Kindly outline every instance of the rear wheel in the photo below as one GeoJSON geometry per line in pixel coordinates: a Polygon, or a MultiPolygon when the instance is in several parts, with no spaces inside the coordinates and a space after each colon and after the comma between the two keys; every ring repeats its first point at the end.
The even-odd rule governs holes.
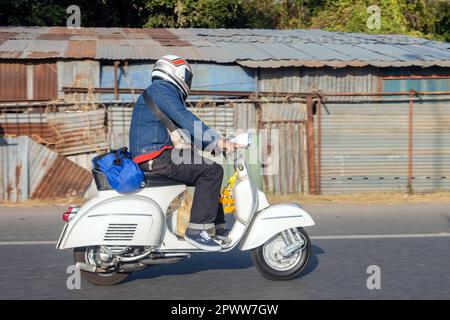
{"type": "Polygon", "coordinates": [[[303,228],[290,229],[292,233],[290,239],[287,234],[280,233],[274,236],[261,246],[252,250],[252,260],[259,272],[265,277],[271,280],[290,280],[296,278],[306,267],[309,261],[311,253],[311,242],[307,233],[303,228]],[[294,243],[298,243],[298,249],[287,255],[285,249],[288,247],[287,240],[290,241],[290,244],[294,243]],[[294,238],[294,242],[292,240],[292,235],[294,238]]]}
{"type": "MultiPolygon", "coordinates": [[[[86,271],[81,270],[81,274],[83,278],[96,285],[101,285],[103,286],[119,284],[128,278],[129,273],[108,272],[102,273],[94,273],[86,271]]],[[[78,262],[90,264],[96,264],[92,257],[92,252],[95,251],[96,247],[80,247],[74,249],[73,255],[75,264],[78,262]]]]}

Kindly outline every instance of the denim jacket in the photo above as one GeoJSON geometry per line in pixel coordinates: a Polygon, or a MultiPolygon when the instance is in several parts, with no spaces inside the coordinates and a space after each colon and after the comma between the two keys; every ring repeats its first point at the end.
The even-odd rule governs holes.
{"type": "MultiPolygon", "coordinates": [[[[151,97],[161,111],[178,127],[185,130],[185,133],[189,134],[196,147],[205,150],[212,150],[220,137],[218,134],[207,126],[191,112],[186,107],[181,93],[172,83],[162,80],[155,80],[146,90],[148,95],[151,97]]],[[[172,142],[166,128],[161,121],[157,118],[146,104],[141,94],[134,107],[131,120],[129,140],[130,146],[130,151],[133,158],[145,154],[158,150],[165,146],[171,146],[172,142]]]]}

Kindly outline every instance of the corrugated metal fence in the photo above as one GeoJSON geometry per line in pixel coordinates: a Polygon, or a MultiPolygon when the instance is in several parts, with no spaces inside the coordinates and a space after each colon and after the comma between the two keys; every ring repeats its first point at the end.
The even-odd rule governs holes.
{"type": "Polygon", "coordinates": [[[31,111],[26,109],[6,112],[0,115],[0,135],[13,136],[26,135],[32,137],[41,143],[63,155],[71,155],[95,151],[100,152],[108,149],[109,145],[106,138],[106,131],[105,118],[106,112],[105,108],[101,108],[94,110],[68,110],[50,111],[31,108],[31,111]]]}
{"type": "MultiPolygon", "coordinates": [[[[251,172],[258,185],[268,192],[280,194],[309,191],[309,178],[312,170],[318,180],[321,194],[373,191],[412,191],[422,192],[450,190],[450,99],[426,97],[395,97],[387,96],[357,101],[354,96],[348,101],[328,99],[314,116],[315,131],[316,167],[309,168],[309,164],[306,106],[302,100],[282,99],[261,99],[257,101],[241,100],[220,102],[212,101],[196,105],[190,109],[209,125],[219,131],[226,133],[233,129],[258,130],[260,134],[255,141],[258,154],[256,163],[251,164],[251,172]]],[[[0,116],[0,122],[3,135],[0,148],[1,171],[1,199],[22,200],[28,197],[49,197],[79,194],[88,187],[90,182],[89,163],[95,152],[128,145],[129,124],[131,119],[132,105],[111,105],[106,109],[71,112],[29,112],[15,113],[7,112],[0,116]],[[55,136],[55,131],[64,137],[64,148],[60,149],[47,142],[48,148],[37,143],[55,136]],[[9,138],[4,135],[27,135],[39,139],[35,141],[23,137],[9,138]],[[80,161],[81,166],[71,167],[71,163],[80,161]],[[62,168],[60,172],[60,179],[55,168],[62,168]],[[70,156],[72,162],[62,155],[70,156]],[[86,144],[88,138],[94,142],[86,144]]],[[[232,166],[225,164],[225,177],[231,174],[232,166]]]]}
{"type": "Polygon", "coordinates": [[[44,199],[66,197],[82,197],[89,186],[92,179],[90,172],[82,168],[73,162],[44,146],[37,143],[27,136],[21,136],[17,137],[0,137],[0,167],[1,171],[0,182],[0,200],[15,201],[22,201],[29,198],[36,199],[44,199]]]}
{"type": "Polygon", "coordinates": [[[425,192],[450,190],[450,102],[433,102],[414,99],[410,115],[410,101],[391,102],[374,101],[370,103],[325,103],[329,114],[322,109],[320,121],[315,121],[316,133],[321,122],[321,143],[316,139],[316,147],[321,147],[320,173],[321,192],[325,194],[372,191],[389,191],[408,192],[408,178],[412,179],[412,191],[425,192]],[[410,130],[412,138],[411,151],[409,147],[410,130]],[[410,173],[409,169],[410,152],[412,153],[410,173]]]}
{"type": "MultiPolygon", "coordinates": [[[[129,130],[133,108],[132,107],[116,106],[111,106],[108,110],[108,126],[110,134],[109,137],[111,148],[118,148],[129,145],[129,130]]],[[[229,106],[221,106],[213,107],[206,106],[204,107],[200,107],[188,108],[190,110],[209,126],[222,133],[234,129],[234,109],[229,106]]]]}

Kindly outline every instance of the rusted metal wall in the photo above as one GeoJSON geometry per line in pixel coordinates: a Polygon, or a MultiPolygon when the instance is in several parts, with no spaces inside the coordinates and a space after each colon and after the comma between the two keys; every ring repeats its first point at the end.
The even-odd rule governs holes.
{"type": "Polygon", "coordinates": [[[265,191],[276,194],[284,194],[302,192],[307,192],[306,173],[306,137],[305,132],[306,106],[304,102],[300,101],[285,100],[266,102],[263,100],[260,104],[261,112],[259,128],[262,139],[261,146],[261,150],[263,174],[263,187],[265,191]]]}
{"type": "MultiPolygon", "coordinates": [[[[321,120],[315,119],[316,133],[321,122],[321,143],[316,139],[316,146],[321,149],[320,170],[317,174],[321,176],[321,193],[342,193],[376,191],[387,191],[406,192],[408,185],[409,135],[410,125],[409,102],[404,100],[400,102],[344,103],[325,103],[328,113],[322,108],[321,120]]],[[[450,102],[446,101],[421,101],[416,98],[413,104],[412,129],[412,190],[422,192],[450,190],[450,102]]]]}
{"type": "Polygon", "coordinates": [[[0,181],[0,200],[13,201],[23,201],[30,198],[35,199],[44,199],[72,197],[82,197],[91,183],[92,179],[90,172],[62,156],[37,143],[28,137],[24,136],[18,137],[0,137],[0,168],[1,172],[0,181]]]}
{"type": "Polygon", "coordinates": [[[58,112],[48,112],[35,110],[30,112],[28,110],[22,111],[10,112],[0,115],[0,134],[14,136],[23,135],[27,135],[34,138],[40,143],[45,145],[63,155],[71,155],[95,151],[101,152],[106,150],[110,147],[107,141],[107,129],[105,123],[106,109],[88,110],[84,111],[79,109],[73,109],[62,110],[58,112]]]}
{"type": "MultiPolygon", "coordinates": [[[[127,106],[113,106],[108,109],[108,117],[109,139],[111,148],[118,148],[129,145],[129,130],[132,112],[133,109],[131,104],[127,106]]],[[[218,107],[210,106],[211,107],[205,106],[201,107],[188,108],[208,125],[222,133],[223,133],[234,128],[234,109],[229,106],[216,106],[218,107]]]]}
{"type": "Polygon", "coordinates": [[[18,101],[27,99],[27,65],[24,63],[16,63],[0,62],[0,101],[18,101]]]}
{"type": "Polygon", "coordinates": [[[82,197],[89,186],[92,179],[91,173],[62,156],[58,156],[55,160],[50,169],[45,174],[35,190],[31,195],[31,198],[36,199],[67,198],[68,197],[82,197]]]}
{"type": "Polygon", "coordinates": [[[238,103],[233,103],[232,105],[234,109],[235,115],[235,128],[244,130],[253,129],[257,129],[257,112],[255,104],[250,102],[242,102],[238,103]]]}
{"type": "Polygon", "coordinates": [[[13,201],[22,201],[28,199],[28,181],[27,177],[28,167],[28,155],[26,151],[28,148],[28,137],[11,138],[9,137],[0,137],[0,200],[13,201]]]}
{"type": "MultiPolygon", "coordinates": [[[[321,149],[321,170],[320,175],[321,192],[325,194],[332,193],[360,192],[369,191],[406,191],[408,144],[408,105],[404,103],[398,104],[337,104],[325,103],[329,114],[322,110],[321,125],[321,144],[316,143],[321,149]]],[[[316,132],[318,131],[319,120],[315,118],[316,132]]]]}
{"type": "Polygon", "coordinates": [[[66,112],[56,112],[47,114],[48,124],[56,133],[55,140],[52,144],[54,145],[54,150],[63,155],[70,155],[94,151],[101,152],[109,148],[106,131],[105,122],[106,109],[98,109],[98,110],[66,112]]]}
{"type": "Polygon", "coordinates": [[[52,100],[57,99],[58,95],[57,90],[57,70],[56,63],[42,63],[38,64],[33,64],[33,100],[52,100]]]}
{"type": "Polygon", "coordinates": [[[419,192],[442,191],[450,191],[450,101],[442,102],[426,102],[416,101],[413,105],[413,112],[412,119],[413,127],[412,138],[413,142],[412,147],[412,177],[413,175],[412,185],[413,191],[419,192]]]}
{"type": "Polygon", "coordinates": [[[99,61],[89,60],[76,60],[74,61],[57,61],[58,79],[58,94],[59,98],[69,101],[86,101],[99,100],[100,94],[85,93],[64,94],[62,87],[80,87],[89,89],[99,87],[100,85],[100,79],[101,73],[99,61]]]}
{"type": "Polygon", "coordinates": [[[319,90],[323,92],[377,92],[378,88],[378,82],[377,69],[368,67],[362,68],[352,68],[348,67],[344,68],[300,68],[287,68],[261,69],[260,73],[259,90],[262,91],[304,93],[308,93],[319,90]]]}
{"type": "Polygon", "coordinates": [[[262,142],[262,152],[268,155],[263,161],[262,169],[264,174],[262,177],[263,187],[266,192],[277,194],[302,193],[307,191],[306,174],[306,164],[305,127],[303,121],[267,121],[262,124],[261,128],[267,132],[261,132],[262,142]]]}
{"type": "Polygon", "coordinates": [[[57,86],[57,68],[55,62],[32,63],[28,62],[18,63],[1,62],[0,65],[0,101],[12,101],[35,100],[53,100],[58,97],[57,86]]]}

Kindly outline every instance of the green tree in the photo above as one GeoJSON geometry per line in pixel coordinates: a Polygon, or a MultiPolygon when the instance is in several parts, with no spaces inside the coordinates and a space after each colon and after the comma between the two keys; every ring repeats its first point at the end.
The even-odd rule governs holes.
{"type": "Polygon", "coordinates": [[[241,16],[242,8],[242,0],[152,0],[146,2],[146,8],[149,13],[149,17],[145,27],[192,27],[215,28],[221,28],[242,27],[245,23],[245,17],[241,16]]]}
{"type": "Polygon", "coordinates": [[[68,15],[65,10],[71,5],[75,4],[79,6],[81,10],[81,27],[112,27],[116,26],[127,27],[141,27],[146,22],[148,15],[145,9],[145,0],[131,0],[127,1],[107,0],[36,0],[0,0],[0,6],[2,9],[0,13],[0,19],[1,25],[43,26],[65,26],[68,15]]]}
{"type": "Polygon", "coordinates": [[[337,31],[381,33],[397,33],[450,41],[450,0],[444,0],[131,0],[125,1],[109,0],[0,0],[0,25],[8,25],[65,26],[67,17],[66,8],[74,3],[81,8],[81,26],[86,27],[148,27],[247,28],[289,29],[294,28],[316,28],[337,31]],[[368,29],[367,24],[368,14],[366,8],[371,5],[378,5],[381,9],[381,28],[377,30],[368,29]]]}
{"type": "Polygon", "coordinates": [[[442,13],[444,7],[448,8],[448,2],[444,0],[335,0],[327,0],[323,10],[318,13],[312,20],[311,27],[337,31],[380,33],[392,33],[407,34],[424,37],[433,38],[443,38],[445,23],[444,21],[448,21],[449,13],[442,13]],[[371,5],[378,5],[381,10],[381,29],[369,29],[366,23],[369,16],[367,9],[371,5]],[[441,35],[437,34],[439,25],[441,29],[439,31],[441,35]]]}

